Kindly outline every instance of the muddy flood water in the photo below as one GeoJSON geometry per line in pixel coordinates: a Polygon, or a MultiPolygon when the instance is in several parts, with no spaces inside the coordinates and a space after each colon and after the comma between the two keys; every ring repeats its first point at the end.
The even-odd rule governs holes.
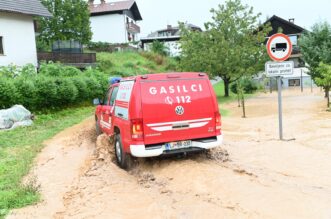
{"type": "Polygon", "coordinates": [[[262,94],[247,101],[247,118],[241,118],[241,110],[236,103],[219,106],[231,111],[230,115],[223,118],[224,146],[208,153],[189,156],[185,158],[157,159],[145,159],[137,160],[133,169],[127,172],[117,167],[114,161],[112,147],[105,135],[96,138],[93,118],[89,118],[80,124],[65,130],[46,142],[44,149],[36,159],[35,166],[26,180],[34,180],[40,187],[42,203],[13,211],[7,218],[180,218],[331,218],[331,113],[325,111],[325,101],[322,94],[316,90],[314,93],[291,90],[283,92],[284,126],[284,141],[278,141],[277,94],[262,94]]]}

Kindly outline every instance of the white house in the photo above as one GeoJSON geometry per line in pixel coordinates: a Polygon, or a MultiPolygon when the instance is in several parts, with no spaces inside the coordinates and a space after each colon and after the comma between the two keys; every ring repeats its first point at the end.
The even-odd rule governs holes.
{"type": "Polygon", "coordinates": [[[118,44],[134,42],[139,40],[140,27],[137,25],[137,21],[141,21],[142,19],[141,15],[136,2],[134,0],[113,2],[108,3],[103,0],[98,4],[94,4],[94,0],[89,0],[90,19],[91,25],[91,30],[93,34],[92,39],[93,42],[105,42],[114,44],[118,44]]]}
{"type": "Polygon", "coordinates": [[[31,63],[37,67],[37,56],[35,36],[34,16],[51,16],[48,10],[41,4],[39,0],[7,0],[5,1],[1,0],[0,3],[0,66],[6,66],[11,64],[21,66],[31,63]]]}
{"type": "MultiPolygon", "coordinates": [[[[175,56],[180,56],[181,51],[179,42],[181,37],[180,32],[180,28],[178,27],[174,27],[170,25],[168,25],[166,29],[162,29],[154,32],[148,35],[147,37],[141,38],[142,48],[146,51],[150,51],[153,41],[158,41],[163,42],[166,47],[168,48],[169,54],[170,56],[177,57],[175,56]]],[[[202,31],[200,27],[190,24],[185,23],[185,27],[195,31],[202,31]]]]}

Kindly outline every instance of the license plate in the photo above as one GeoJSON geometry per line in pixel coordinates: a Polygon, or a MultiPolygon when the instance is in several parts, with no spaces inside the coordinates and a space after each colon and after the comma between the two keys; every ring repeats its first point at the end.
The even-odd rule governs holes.
{"type": "Polygon", "coordinates": [[[168,150],[174,150],[184,148],[191,147],[192,145],[192,141],[188,140],[186,141],[182,141],[167,143],[165,145],[165,149],[168,150]]]}

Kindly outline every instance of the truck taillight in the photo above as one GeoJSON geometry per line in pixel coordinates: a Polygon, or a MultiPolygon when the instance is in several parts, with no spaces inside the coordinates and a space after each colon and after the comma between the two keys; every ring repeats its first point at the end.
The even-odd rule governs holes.
{"type": "Polygon", "coordinates": [[[221,130],[221,116],[219,112],[216,112],[215,115],[215,122],[216,130],[221,130]]]}
{"type": "Polygon", "coordinates": [[[143,138],[143,123],[141,119],[133,119],[135,120],[131,120],[131,129],[132,139],[137,140],[142,140],[143,138]]]}

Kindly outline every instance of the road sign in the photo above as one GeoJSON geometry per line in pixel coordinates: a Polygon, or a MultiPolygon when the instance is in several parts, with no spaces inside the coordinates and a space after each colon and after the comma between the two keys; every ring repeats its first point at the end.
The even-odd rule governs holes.
{"type": "Polygon", "coordinates": [[[290,56],[292,52],[292,44],[288,36],[284,35],[285,34],[277,33],[279,34],[275,34],[270,37],[267,44],[267,51],[271,59],[275,61],[279,62],[287,60],[290,56]]]}
{"type": "Polygon", "coordinates": [[[292,61],[287,61],[285,62],[267,62],[265,65],[265,70],[267,77],[274,77],[286,75],[291,75],[293,74],[294,62],[292,61]]]}
{"type": "Polygon", "coordinates": [[[272,60],[277,62],[267,62],[265,65],[265,70],[268,77],[277,77],[278,93],[278,102],[279,124],[279,136],[280,140],[283,140],[282,107],[282,94],[281,96],[282,88],[282,81],[281,76],[285,75],[289,75],[293,74],[293,69],[294,65],[293,61],[283,62],[289,58],[292,52],[292,44],[288,36],[283,34],[279,33],[271,36],[267,43],[267,51],[269,55],[272,60]]]}

